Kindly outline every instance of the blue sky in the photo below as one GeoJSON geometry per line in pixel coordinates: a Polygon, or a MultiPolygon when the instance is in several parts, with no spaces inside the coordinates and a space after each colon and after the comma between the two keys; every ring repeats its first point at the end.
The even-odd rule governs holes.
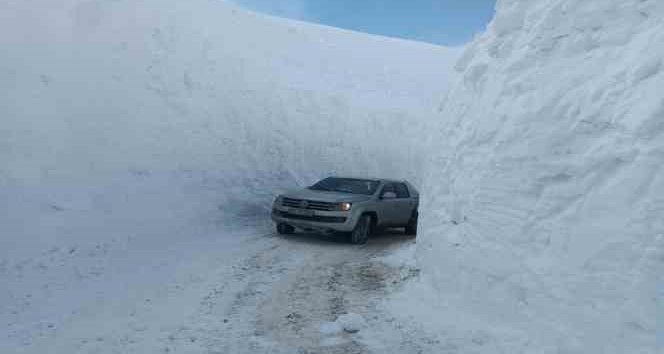
{"type": "Polygon", "coordinates": [[[251,10],[267,13],[273,15],[312,22],[370,33],[416,40],[451,46],[460,45],[470,40],[474,34],[481,32],[493,16],[495,4],[495,0],[228,0],[251,10]]]}

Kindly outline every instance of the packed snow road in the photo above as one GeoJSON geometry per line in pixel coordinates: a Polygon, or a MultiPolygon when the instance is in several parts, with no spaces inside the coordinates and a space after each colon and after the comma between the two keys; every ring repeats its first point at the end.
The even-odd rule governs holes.
{"type": "Polygon", "coordinates": [[[165,352],[230,353],[406,353],[433,352],[431,347],[439,344],[433,339],[425,338],[414,329],[409,329],[377,306],[390,291],[395,289],[405,280],[416,275],[418,270],[410,268],[394,268],[380,261],[381,257],[399,248],[414,242],[414,238],[397,231],[387,231],[381,236],[374,237],[368,244],[358,247],[347,244],[342,236],[326,236],[311,234],[299,234],[282,237],[274,235],[267,236],[265,248],[234,266],[219,282],[219,286],[202,298],[197,313],[164,340],[163,348],[165,352]]]}
{"type": "Polygon", "coordinates": [[[174,244],[144,243],[149,249],[140,250],[139,241],[117,241],[84,249],[63,248],[61,252],[55,249],[40,257],[2,268],[7,289],[13,294],[5,304],[2,317],[6,331],[0,343],[0,352],[33,353],[396,353],[441,352],[434,347],[442,345],[412,325],[406,324],[392,316],[384,299],[419,273],[413,266],[389,261],[385,257],[414,246],[415,239],[399,230],[387,231],[361,246],[348,244],[344,236],[307,234],[279,236],[264,225],[224,235],[174,244]],[[32,272],[40,272],[48,282],[29,286],[20,282],[38,278],[32,272]]]}

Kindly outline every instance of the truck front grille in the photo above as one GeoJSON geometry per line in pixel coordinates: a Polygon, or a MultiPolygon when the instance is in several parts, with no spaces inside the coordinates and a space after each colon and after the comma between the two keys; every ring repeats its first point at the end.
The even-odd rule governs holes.
{"type": "Polygon", "coordinates": [[[283,206],[294,208],[307,209],[311,210],[326,211],[331,211],[335,210],[335,203],[308,200],[289,198],[284,198],[282,202],[283,206]]]}
{"type": "Polygon", "coordinates": [[[282,211],[276,211],[277,215],[287,218],[297,220],[302,220],[318,222],[327,223],[342,223],[346,222],[346,217],[319,216],[303,216],[297,215],[282,211]]]}

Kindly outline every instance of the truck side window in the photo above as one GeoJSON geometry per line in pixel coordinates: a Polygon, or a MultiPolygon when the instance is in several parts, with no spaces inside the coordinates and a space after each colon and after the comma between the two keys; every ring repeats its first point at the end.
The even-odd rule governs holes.
{"type": "Polygon", "coordinates": [[[396,192],[397,198],[409,198],[410,196],[408,189],[406,185],[402,183],[398,183],[397,185],[396,183],[396,192]]]}
{"type": "Polygon", "coordinates": [[[393,183],[387,183],[383,188],[380,195],[382,196],[383,195],[387,192],[392,192],[396,194],[397,194],[397,192],[393,183]]]}

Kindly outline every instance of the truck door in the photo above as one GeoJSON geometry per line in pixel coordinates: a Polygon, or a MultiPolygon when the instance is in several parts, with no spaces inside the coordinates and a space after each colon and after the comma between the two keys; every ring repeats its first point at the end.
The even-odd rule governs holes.
{"type": "Polygon", "coordinates": [[[415,202],[411,197],[408,190],[407,186],[403,183],[395,183],[395,189],[397,197],[394,204],[395,210],[395,221],[399,226],[403,226],[407,224],[410,218],[415,207],[415,202]]]}
{"type": "Polygon", "coordinates": [[[394,183],[386,183],[380,192],[379,197],[378,219],[381,226],[394,226],[398,224],[397,220],[398,216],[398,207],[399,201],[396,197],[396,188],[394,183]]]}

